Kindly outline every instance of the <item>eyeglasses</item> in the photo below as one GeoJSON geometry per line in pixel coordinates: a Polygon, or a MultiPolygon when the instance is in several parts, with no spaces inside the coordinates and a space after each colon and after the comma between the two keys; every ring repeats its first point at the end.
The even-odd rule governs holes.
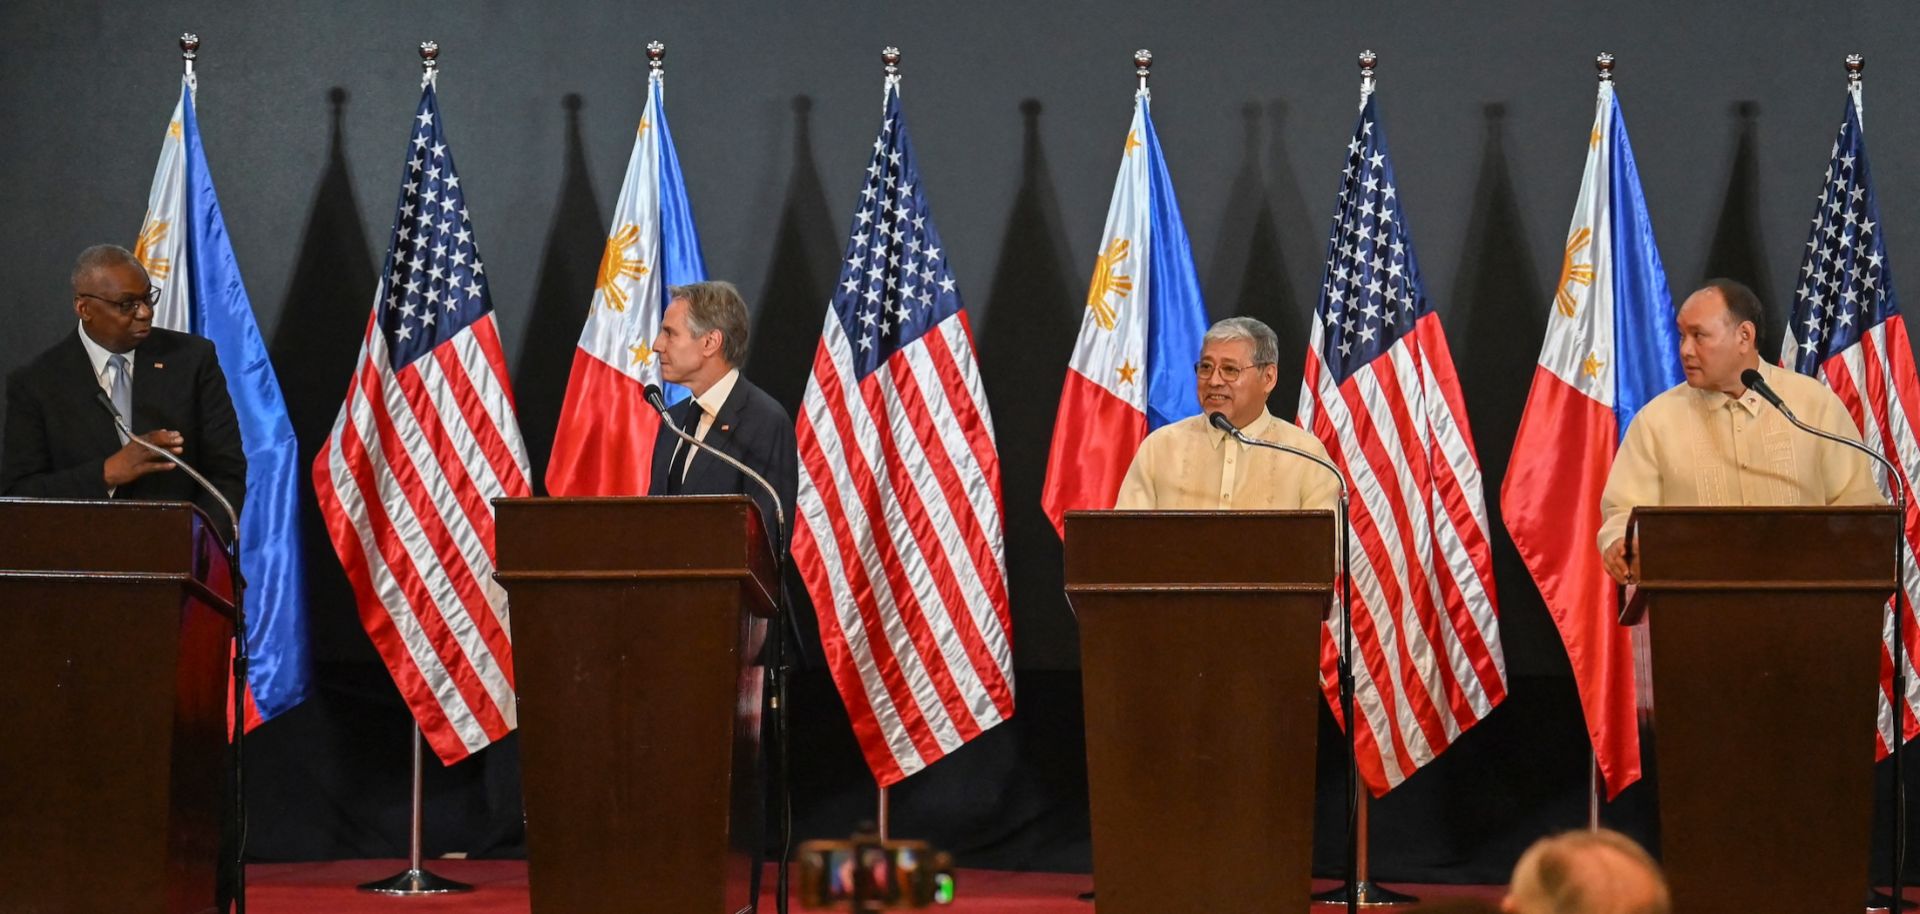
{"type": "Polygon", "coordinates": [[[159,288],[150,286],[147,292],[143,295],[133,297],[123,300],[114,300],[86,293],[75,293],[80,297],[93,299],[114,307],[121,315],[130,315],[143,305],[150,310],[156,309],[157,299],[161,292],[159,288]]]}
{"type": "Polygon", "coordinates": [[[1257,362],[1248,366],[1241,366],[1229,364],[1218,364],[1203,360],[1194,365],[1195,374],[1198,381],[1204,382],[1217,373],[1221,380],[1229,384],[1236,383],[1243,373],[1249,370],[1273,364],[1272,362],[1257,362]]]}

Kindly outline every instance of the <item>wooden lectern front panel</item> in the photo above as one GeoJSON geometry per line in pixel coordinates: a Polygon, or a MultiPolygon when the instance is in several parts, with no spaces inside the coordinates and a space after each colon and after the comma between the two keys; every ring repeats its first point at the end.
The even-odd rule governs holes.
{"type": "Polygon", "coordinates": [[[771,576],[770,554],[750,502],[740,497],[499,500],[498,576],[512,600],[531,903],[534,914],[623,914],[634,911],[732,914],[753,905],[764,832],[759,741],[771,576]]]}
{"type": "Polygon", "coordinates": [[[1330,512],[1074,512],[1067,518],[1067,589],[1080,626],[1096,890],[1101,914],[1160,914],[1190,911],[1297,913],[1308,908],[1319,717],[1319,642],[1335,569],[1333,522],[1330,512]]]}
{"type": "Polygon", "coordinates": [[[200,513],[189,504],[0,499],[0,688],[0,706],[8,710],[7,734],[0,738],[0,911],[84,914],[109,911],[202,914],[213,910],[226,749],[230,608],[195,579],[213,561],[223,561],[200,513]]]}
{"type": "Polygon", "coordinates": [[[1867,877],[1873,799],[1876,699],[1886,601],[1894,590],[1894,548],[1901,520],[1886,507],[1674,508],[1636,510],[1640,549],[1638,599],[1648,616],[1663,860],[1677,911],[1698,914],[1859,911],[1867,877]]]}
{"type": "Polygon", "coordinates": [[[745,883],[746,852],[760,839],[758,809],[735,809],[732,802],[758,792],[733,790],[737,779],[755,783],[757,746],[736,731],[734,709],[759,717],[763,668],[753,661],[765,634],[765,621],[738,613],[738,584],[643,585],[606,583],[518,584],[512,590],[519,612],[515,621],[533,911],[575,914],[640,910],[715,912],[736,910],[723,899],[723,886],[745,883]]]}

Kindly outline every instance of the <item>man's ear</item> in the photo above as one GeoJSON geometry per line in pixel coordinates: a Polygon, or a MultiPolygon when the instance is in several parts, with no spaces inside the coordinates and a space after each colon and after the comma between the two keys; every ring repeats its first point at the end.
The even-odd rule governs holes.
{"type": "Polygon", "coordinates": [[[706,357],[711,357],[721,352],[724,346],[724,332],[717,330],[713,330],[704,335],[701,340],[701,351],[706,357]]]}

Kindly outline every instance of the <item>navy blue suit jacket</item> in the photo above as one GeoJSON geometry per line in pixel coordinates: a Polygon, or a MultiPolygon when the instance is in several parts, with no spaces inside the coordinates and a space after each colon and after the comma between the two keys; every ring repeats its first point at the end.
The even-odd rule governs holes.
{"type": "MultiPolygon", "coordinates": [[[[793,523],[797,480],[797,444],[793,422],[777,401],[741,375],[715,418],[703,442],[735,458],[762,475],[778,491],[789,534],[793,523]]],[[[735,469],[710,455],[695,450],[689,457],[683,482],[677,494],[688,495],[744,494],[755,501],[770,532],[777,517],[763,489],[735,469]]],[[[648,495],[667,495],[668,471],[676,446],[687,446],[678,437],[663,429],[654,442],[648,495]]],[[[697,430],[692,397],[668,409],[674,423],[692,435],[697,430]]]]}

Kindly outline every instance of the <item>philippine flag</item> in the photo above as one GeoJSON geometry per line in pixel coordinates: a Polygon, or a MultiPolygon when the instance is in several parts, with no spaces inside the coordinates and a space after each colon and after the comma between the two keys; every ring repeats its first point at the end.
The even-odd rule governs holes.
{"type": "Polygon", "coordinates": [[[1641,776],[1633,650],[1628,630],[1617,624],[1619,592],[1604,571],[1597,545],[1601,494],[1618,445],[1634,415],[1652,398],[1683,380],[1672,302],[1612,81],[1602,75],[1589,151],[1544,342],[1500,496],[1505,523],[1566,644],[1595,754],[1610,799],[1641,776]]]}
{"type": "Polygon", "coordinates": [[[1206,315],[1183,222],[1149,112],[1150,96],[1144,87],[1139,91],[1088,294],[1086,311],[1071,359],[1055,424],[1042,503],[1057,532],[1064,536],[1064,516],[1070,510],[1111,508],[1136,449],[1149,431],[1199,412],[1193,368],[1206,327],[1206,315]]]}
{"type": "Polygon", "coordinates": [[[658,331],[669,287],[705,280],[706,274],[698,237],[664,111],[662,72],[656,55],[650,75],[648,97],[604,251],[589,312],[578,343],[545,479],[548,493],[555,496],[644,495],[648,489],[652,450],[660,419],[642,396],[646,384],[660,384],[670,405],[687,396],[684,388],[663,382],[650,346],[658,331]]]}

